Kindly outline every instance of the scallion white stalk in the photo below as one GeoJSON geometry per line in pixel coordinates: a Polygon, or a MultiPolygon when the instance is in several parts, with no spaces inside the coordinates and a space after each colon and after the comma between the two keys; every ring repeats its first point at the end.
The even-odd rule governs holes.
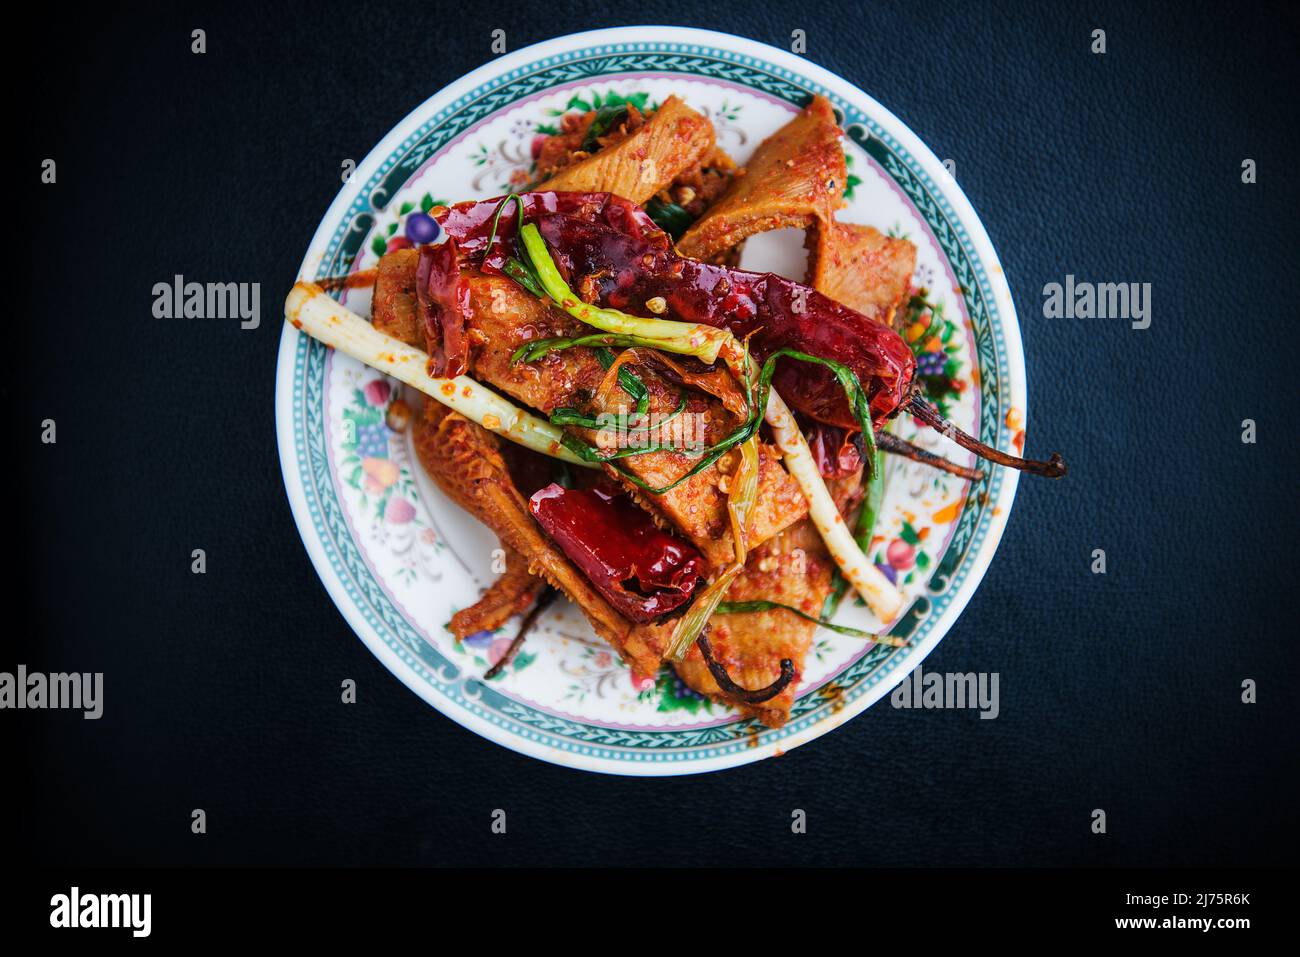
{"type": "Polygon", "coordinates": [[[524,410],[480,383],[464,375],[448,378],[431,377],[427,371],[428,355],[378,330],[365,319],[341,305],[316,284],[299,281],[293,288],[285,302],[285,318],[296,328],[327,345],[407,384],[502,437],[533,450],[576,465],[589,466],[561,444],[562,429],[524,410]]]}
{"type": "Polygon", "coordinates": [[[904,597],[867,557],[855,540],[827,488],[805,439],[788,407],[773,388],[770,393],[764,416],[783,455],[786,468],[798,483],[809,504],[809,515],[843,575],[882,622],[890,622],[900,613],[904,597]]]}

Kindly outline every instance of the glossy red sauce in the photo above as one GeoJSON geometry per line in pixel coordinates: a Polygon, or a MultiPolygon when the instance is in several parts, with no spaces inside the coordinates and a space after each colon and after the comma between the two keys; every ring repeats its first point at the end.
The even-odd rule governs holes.
{"type": "Polygon", "coordinates": [[[646,623],[675,609],[689,600],[699,579],[700,552],[656,526],[649,514],[616,488],[603,484],[590,489],[565,488],[554,482],[533,494],[529,501],[530,510],[541,526],[616,610],[633,622],[646,623]]]}
{"type": "MultiPolygon", "coordinates": [[[[544,192],[522,195],[524,221],[535,222],[571,287],[594,292],[597,303],[636,315],[651,316],[645,302],[662,296],[672,318],[726,328],[741,337],[752,335],[751,347],[759,360],[786,347],[839,362],[851,368],[867,393],[873,418],[877,424],[892,415],[904,401],[916,370],[913,352],[896,332],[802,284],[770,273],[759,273],[693,260],[676,254],[669,239],[639,206],[609,194],[544,192]]],[[[458,205],[443,212],[439,221],[465,257],[488,272],[499,272],[509,256],[516,256],[517,201],[509,202],[496,222],[496,241],[488,243],[500,199],[458,205]]],[[[826,368],[786,358],[780,361],[773,383],[791,405],[818,421],[852,430],[859,428],[837,380],[826,368]]]]}

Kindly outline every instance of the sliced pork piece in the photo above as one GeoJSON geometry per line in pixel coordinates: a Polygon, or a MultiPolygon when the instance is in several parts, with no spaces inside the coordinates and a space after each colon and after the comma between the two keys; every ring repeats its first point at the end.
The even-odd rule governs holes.
{"type": "Polygon", "coordinates": [[[709,120],[675,96],[670,96],[649,119],[624,138],[601,149],[586,158],[563,168],[537,187],[538,190],[555,190],[585,192],[610,192],[639,204],[643,203],[670,185],[682,174],[697,166],[714,148],[714,130],[709,120]]]}
{"type": "Polygon", "coordinates": [[[459,641],[480,631],[491,631],[504,625],[510,618],[527,610],[537,599],[546,584],[544,580],[529,573],[527,562],[517,553],[507,547],[504,558],[505,571],[474,604],[453,614],[447,626],[459,641]]]}
{"type": "Polygon", "coordinates": [[[537,152],[535,170],[539,179],[544,180],[588,157],[598,149],[613,145],[632,133],[646,122],[647,117],[633,104],[629,103],[622,108],[626,111],[617,122],[606,125],[603,133],[590,137],[591,128],[598,115],[598,110],[590,110],[584,113],[568,112],[559,117],[560,131],[544,137],[537,152]],[[594,139],[594,148],[584,149],[592,146],[589,139],[594,139]]]}
{"type": "MultiPolygon", "coordinates": [[[[508,278],[466,272],[470,292],[469,351],[470,375],[546,414],[560,407],[576,408],[591,416],[632,406],[631,400],[616,387],[602,389],[608,374],[593,350],[584,348],[560,349],[533,363],[511,363],[511,356],[521,345],[536,339],[590,334],[596,331],[550,308],[508,278]]],[[[712,567],[727,565],[733,553],[724,484],[726,461],[721,461],[661,495],[651,495],[623,477],[619,479],[638,500],[697,547],[712,567]]],[[[796,481],[781,466],[778,454],[767,444],[760,445],[759,491],[747,534],[752,545],[760,543],[803,516],[808,508],[796,481]]],[[[405,274],[415,269],[416,259],[402,249],[382,259],[374,297],[374,325],[400,338],[412,295],[413,281],[405,274]]],[[[675,450],[661,450],[619,459],[618,465],[655,488],[662,488],[684,475],[699,459],[675,450]]],[[[731,432],[737,423],[719,401],[691,392],[686,413],[692,423],[703,422],[702,444],[711,446],[731,432]]],[[[652,369],[636,366],[636,374],[648,387],[651,412],[666,415],[677,410],[682,389],[652,369]]],[[[579,430],[585,441],[592,442],[595,433],[579,430]]],[[[423,335],[417,327],[411,334],[423,335]]]]}
{"type": "Polygon", "coordinates": [[[900,307],[907,299],[916,262],[916,248],[910,241],[885,235],[869,226],[830,221],[818,223],[809,231],[806,244],[810,251],[808,284],[825,295],[882,324],[892,325],[900,307]]]}
{"type": "Polygon", "coordinates": [[[760,144],[741,175],[736,176],[727,192],[690,228],[676,245],[680,254],[708,261],[757,233],[787,227],[806,228],[818,222],[831,222],[834,211],[843,205],[842,194],[848,176],[832,105],[819,95],[798,116],[760,144]]]}
{"type": "MultiPolygon", "coordinates": [[[[794,665],[795,677],[777,696],[754,706],[730,700],[717,685],[697,645],[692,647],[685,659],[674,666],[686,685],[720,702],[736,706],[745,716],[754,717],[771,727],[781,727],[787,719],[802,677],[804,661],[818,626],[782,608],[773,610],[712,616],[708,634],[714,658],[723,665],[733,681],[745,688],[757,689],[769,685],[781,675],[781,661],[788,658],[794,665]]],[[[805,518],[750,553],[745,569],[727,592],[725,602],[764,600],[790,605],[814,616],[819,615],[831,588],[833,564],[813,524],[805,518]]]]}
{"type": "Polygon", "coordinates": [[[373,294],[371,323],[380,331],[394,337],[415,348],[423,350],[425,346],[425,334],[418,321],[415,287],[415,280],[419,254],[415,247],[388,252],[379,261],[373,294]]]}
{"type": "Polygon", "coordinates": [[[522,556],[530,573],[545,579],[576,604],[599,636],[614,647],[639,677],[657,674],[673,624],[634,625],[614,610],[541,530],[529,513],[528,505],[510,477],[495,435],[457,413],[447,412],[438,403],[428,402],[423,418],[414,425],[415,448],[420,462],[445,494],[494,532],[506,548],[522,556]]]}
{"type": "MultiPolygon", "coordinates": [[[[477,276],[471,278],[471,359],[476,375],[483,381],[548,414],[558,407],[576,408],[590,416],[630,409],[632,401],[615,386],[602,388],[609,376],[592,349],[572,348],[553,352],[538,362],[509,364],[514,351],[529,340],[594,332],[548,308],[509,280],[501,277],[477,276]]],[[[724,488],[726,462],[721,461],[665,493],[655,495],[620,477],[626,488],[690,540],[714,568],[728,564],[733,552],[724,488]]],[[[759,490],[748,531],[749,541],[757,545],[804,515],[808,508],[796,481],[781,466],[778,454],[767,444],[760,445],[759,490]]],[[[653,488],[663,488],[680,478],[698,462],[698,457],[674,450],[659,450],[620,459],[617,464],[653,488]]],[[[702,423],[703,435],[695,434],[703,446],[714,445],[733,431],[738,423],[716,400],[691,392],[682,422],[702,423]]],[[[650,413],[667,416],[677,410],[683,389],[652,369],[637,364],[633,370],[648,388],[650,413]]],[[[595,433],[578,430],[586,442],[594,442],[595,433]]]]}

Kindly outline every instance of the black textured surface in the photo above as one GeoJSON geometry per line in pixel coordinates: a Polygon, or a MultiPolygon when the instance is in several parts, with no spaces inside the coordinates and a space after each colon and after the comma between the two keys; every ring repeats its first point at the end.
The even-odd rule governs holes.
{"type": "Polygon", "coordinates": [[[1296,426],[1296,19],[1201,4],[978,5],[914,3],[830,4],[809,9],[690,3],[653,11],[608,3],[503,4],[485,13],[454,4],[350,5],[295,14],[272,4],[47,20],[10,51],[10,187],[23,198],[7,268],[20,295],[9,320],[19,339],[1,390],[19,463],[8,507],[20,521],[6,607],[23,609],[0,667],[106,672],[106,717],[94,723],[66,713],[0,715],[25,745],[10,791],[26,796],[16,829],[28,855],[57,864],[199,863],[635,864],[639,863],[1010,864],[1257,864],[1294,858],[1296,426]],[[753,767],[678,780],[632,780],[578,773],[519,756],[458,727],[412,695],[357,641],[324,592],[299,541],[281,483],[272,412],[279,301],[338,182],[342,159],[362,157],[410,108],[489,57],[489,31],[506,28],[511,49],[574,30],[655,20],[734,31],[780,46],[805,28],[809,58],[860,85],[903,119],[956,171],[1001,256],[1021,313],[1031,388],[1030,453],[1061,450],[1072,470],[1064,482],[1022,481],[1008,531],[984,584],[926,668],[1001,673],[1001,717],[874,708],[818,742],[753,767]],[[178,272],[195,279],[262,283],[263,325],[153,320],[151,287],[178,272]],[[1137,333],[1122,320],[1044,320],[1041,288],[1064,277],[1153,283],[1153,325],[1137,333]],[[508,809],[509,836],[490,836],[489,812],[508,809]],[[58,185],[36,182],[44,157],[58,158],[58,185]],[[339,681],[357,679],[359,704],[339,704],[339,681]],[[808,835],[790,835],[791,808],[808,810],[808,835]],[[58,445],[39,444],[39,421],[57,419],[58,445]],[[191,28],[208,30],[207,55],[189,53],[191,28]],[[208,811],[208,835],[189,833],[193,807],[208,811]],[[1240,704],[1240,682],[1259,681],[1259,704],[1240,704]],[[1107,810],[1109,834],[1090,834],[1089,812],[1107,810]],[[1259,444],[1239,442],[1242,419],[1258,420],[1259,444]],[[188,571],[194,547],[207,549],[208,575],[188,571]],[[1090,574],[1090,552],[1106,549],[1109,574],[1090,574]],[[1108,53],[1088,52],[1093,28],[1107,30],[1108,53]],[[1258,184],[1240,183],[1244,157],[1258,161],[1258,184]]]}

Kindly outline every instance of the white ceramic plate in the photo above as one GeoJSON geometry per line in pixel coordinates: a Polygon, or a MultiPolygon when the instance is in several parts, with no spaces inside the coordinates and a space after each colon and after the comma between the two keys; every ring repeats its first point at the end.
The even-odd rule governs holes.
{"type": "MultiPolygon", "coordinates": [[[[282,472],[302,539],[329,593],[360,638],[399,679],[443,714],[499,744],[555,763],[602,772],[652,775],[692,773],[731,767],[782,753],[825,733],[879,700],[937,645],[969,600],[995,552],[1013,501],[1018,474],[997,468],[980,487],[900,459],[887,463],[885,500],[870,555],[894,576],[910,602],[892,631],[912,638],[912,646],[896,650],[819,630],[789,722],[781,729],[766,728],[692,694],[666,668],[658,681],[636,688],[626,667],[594,635],[574,607],[553,606],[509,670],[488,684],[480,677],[508,642],[511,628],[457,645],[443,626],[454,611],[471,603],[493,578],[494,536],[443,497],[417,466],[407,435],[388,430],[383,413],[399,392],[390,380],[286,327],[278,359],[276,409],[282,472]]],[[[655,103],[674,93],[713,118],[720,145],[741,162],[815,92],[827,96],[842,116],[851,175],[845,219],[907,236],[918,246],[917,280],[943,308],[947,321],[930,360],[963,385],[946,410],[959,426],[1002,448],[1012,448],[1026,422],[1024,358],[1010,291],[988,237],[966,198],[937,158],[896,117],[854,85],[791,53],[731,35],[670,26],[603,30],[563,37],[502,56],[435,94],[396,126],[360,165],[327,212],[303,261],[302,277],[337,275],[372,265],[391,237],[402,235],[406,215],[431,203],[497,196],[526,181],[534,141],[567,109],[592,107],[614,96],[655,103]]],[[[744,264],[801,276],[788,243],[774,236],[747,244],[744,264]]],[[[927,430],[913,439],[965,464],[973,458],[927,430]]],[[[844,604],[836,621],[873,630],[879,625],[864,607],[844,604]]],[[[346,304],[368,315],[368,293],[353,291],[346,304]]],[[[909,438],[913,425],[904,417],[895,428],[909,438]]]]}

